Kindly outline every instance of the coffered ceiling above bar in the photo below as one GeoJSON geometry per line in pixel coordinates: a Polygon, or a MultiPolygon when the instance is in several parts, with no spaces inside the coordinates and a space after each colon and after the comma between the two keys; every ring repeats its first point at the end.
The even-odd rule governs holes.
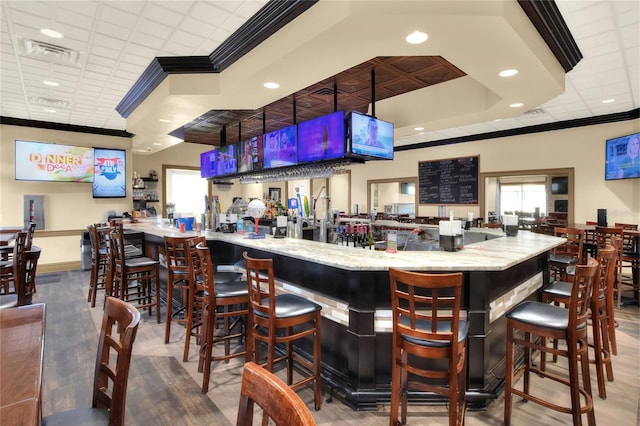
{"type": "Polygon", "coordinates": [[[294,120],[293,103],[295,98],[295,119],[299,122],[334,110],[333,87],[337,88],[337,109],[371,112],[371,68],[376,72],[376,94],[375,113],[377,117],[395,124],[397,142],[420,126],[428,131],[516,116],[563,93],[565,71],[517,1],[404,1],[346,0],[318,2],[220,72],[169,75],[127,116],[127,130],[135,135],[132,146],[139,149],[153,142],[176,143],[182,140],[219,146],[221,126],[226,126],[227,141],[232,142],[258,133],[291,124],[294,120]],[[420,45],[409,45],[404,37],[416,29],[429,34],[427,42],[420,45]],[[516,77],[502,78],[497,73],[510,67],[520,70],[516,77]],[[281,88],[272,90],[262,87],[267,80],[279,83],[281,88]],[[516,102],[524,104],[521,108],[509,107],[516,102]],[[181,138],[169,136],[173,132],[181,138]]]}

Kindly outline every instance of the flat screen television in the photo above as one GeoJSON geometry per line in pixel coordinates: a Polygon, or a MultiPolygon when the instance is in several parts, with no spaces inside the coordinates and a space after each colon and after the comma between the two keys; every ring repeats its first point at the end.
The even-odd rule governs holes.
{"type": "Polygon", "coordinates": [[[216,170],[216,176],[220,177],[223,176],[228,176],[238,173],[237,156],[239,144],[237,143],[233,143],[217,149],[216,170]]]}
{"type": "Polygon", "coordinates": [[[351,154],[372,159],[394,159],[394,127],[393,123],[387,122],[368,115],[352,111],[349,115],[347,125],[348,139],[348,150],[351,154]]]}
{"type": "Polygon", "coordinates": [[[551,177],[551,194],[568,194],[568,177],[566,176],[551,177]]]}
{"type": "Polygon", "coordinates": [[[299,164],[311,162],[343,158],[345,154],[345,116],[344,111],[338,111],[333,113],[298,123],[298,154],[297,158],[299,164]]]}
{"type": "Polygon", "coordinates": [[[201,178],[211,178],[216,176],[216,167],[217,149],[212,149],[214,150],[207,151],[200,154],[200,168],[201,178]]]}
{"type": "Polygon", "coordinates": [[[264,160],[263,151],[263,135],[253,136],[251,139],[240,142],[239,156],[238,161],[238,173],[243,173],[257,171],[262,169],[264,160]]]}
{"type": "Polygon", "coordinates": [[[297,132],[296,125],[292,125],[278,130],[267,133],[263,136],[263,140],[264,168],[266,169],[279,167],[297,165],[297,132]]]}
{"type": "Polygon", "coordinates": [[[94,149],[90,147],[84,147],[15,140],[15,180],[63,182],[71,182],[92,183],[94,178],[94,149]]]}
{"type": "Polygon", "coordinates": [[[606,141],[605,162],[605,180],[611,180],[635,178],[640,178],[640,132],[610,139],[606,141]]]}
{"type": "Polygon", "coordinates": [[[94,179],[92,189],[93,198],[122,198],[126,197],[126,151],[119,149],[94,148],[94,179]]]}

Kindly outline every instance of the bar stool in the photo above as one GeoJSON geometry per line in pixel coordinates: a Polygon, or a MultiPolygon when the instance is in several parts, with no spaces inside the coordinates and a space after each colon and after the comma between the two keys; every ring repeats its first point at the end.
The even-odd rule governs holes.
{"type": "MultiPolygon", "coordinates": [[[[604,379],[604,370],[606,366],[607,381],[613,381],[613,375],[609,333],[608,296],[610,290],[613,286],[616,250],[613,246],[609,245],[598,250],[597,259],[599,266],[599,273],[593,285],[590,312],[592,327],[593,344],[589,346],[594,347],[594,360],[590,361],[596,365],[599,398],[606,399],[606,391],[604,379]]],[[[556,281],[543,289],[541,293],[541,299],[543,303],[552,302],[556,304],[562,303],[567,307],[570,301],[573,283],[563,281],[556,281]]],[[[541,352],[540,369],[545,371],[545,353],[541,352]]],[[[557,340],[554,340],[553,347],[557,350],[557,340]]],[[[556,361],[558,356],[554,355],[552,360],[556,361]]]]}
{"type": "Polygon", "coordinates": [[[157,323],[161,323],[160,304],[160,284],[159,261],[146,257],[125,258],[125,244],[123,234],[117,230],[113,230],[110,235],[111,255],[113,259],[113,291],[121,299],[132,304],[139,309],[147,308],[150,316],[153,308],[155,306],[157,323]]]}
{"type": "Polygon", "coordinates": [[[407,411],[408,389],[411,388],[434,393],[448,397],[448,411],[449,425],[464,424],[466,383],[466,346],[468,323],[459,319],[461,301],[462,273],[442,274],[430,274],[410,272],[389,267],[393,323],[391,400],[390,409],[390,426],[406,423],[407,411]],[[414,363],[416,357],[433,360],[449,360],[440,368],[414,363]],[[425,381],[434,379],[447,380],[448,386],[441,386],[425,381]],[[409,374],[425,379],[420,381],[408,381],[409,374]],[[399,404],[401,409],[401,422],[398,422],[398,408],[399,404]]]}
{"type": "Polygon", "coordinates": [[[167,299],[166,304],[167,308],[165,326],[165,344],[168,344],[170,339],[171,322],[174,321],[184,324],[186,320],[186,308],[187,294],[191,277],[189,258],[190,249],[186,238],[182,237],[174,237],[164,236],[164,242],[167,271],[167,299]],[[183,304],[177,310],[173,306],[174,290],[182,291],[182,296],[183,304]],[[185,314],[183,318],[177,318],[181,313],[185,314]]]}
{"type": "Polygon", "coordinates": [[[107,240],[103,234],[106,229],[98,224],[93,224],[88,227],[91,245],[91,267],[89,287],[87,301],[91,303],[91,307],[95,307],[98,290],[105,290],[106,286],[108,254],[107,245],[107,240]]]}
{"type": "Polygon", "coordinates": [[[582,425],[582,414],[587,414],[588,425],[595,425],[595,419],[591,389],[588,358],[587,323],[593,283],[597,275],[599,264],[595,259],[589,258],[586,265],[577,265],[568,309],[540,302],[524,301],[507,313],[507,335],[505,387],[504,424],[510,426],[511,416],[512,394],[516,395],[556,411],[572,414],[574,425],[582,425]],[[571,398],[571,407],[564,407],[543,399],[530,393],[530,372],[565,385],[569,387],[571,398]],[[569,379],[535,368],[532,364],[531,350],[538,350],[564,356],[568,358],[569,379]],[[514,372],[514,345],[524,346],[524,362],[514,372]],[[567,350],[552,349],[546,346],[546,339],[562,339],[567,341],[567,350]],[[524,376],[524,390],[515,389],[514,384],[520,376],[524,376]],[[582,387],[580,387],[578,361],[581,365],[582,387]],[[540,336],[539,343],[534,336],[540,336]]]}
{"type": "Polygon", "coordinates": [[[246,250],[243,254],[246,266],[249,300],[249,311],[247,333],[247,361],[259,362],[259,341],[267,345],[267,362],[261,365],[273,373],[274,364],[281,361],[287,361],[287,383],[293,390],[314,382],[314,394],[315,410],[321,410],[321,366],[320,362],[321,350],[321,306],[313,302],[293,294],[275,294],[275,285],[272,259],[258,259],[249,257],[246,250]],[[307,336],[313,336],[313,358],[311,362],[292,350],[292,342],[307,336]],[[293,384],[293,366],[294,360],[310,371],[310,375],[293,384]],[[285,355],[276,358],[276,344],[285,344],[285,355]]]}
{"type": "Polygon", "coordinates": [[[552,279],[557,280],[566,280],[567,269],[582,262],[583,247],[585,231],[582,229],[556,227],[554,230],[554,236],[567,239],[565,243],[555,248],[550,255],[549,260],[549,270],[552,279]]]}
{"type": "Polygon", "coordinates": [[[236,281],[228,283],[216,284],[214,277],[214,270],[209,248],[203,243],[198,243],[196,251],[200,261],[203,289],[205,296],[203,311],[203,320],[204,336],[201,336],[201,344],[199,356],[199,371],[203,371],[202,393],[207,393],[209,388],[211,365],[213,361],[228,361],[234,357],[247,356],[246,348],[241,351],[230,353],[230,340],[237,338],[241,340],[246,337],[245,320],[248,314],[248,305],[249,301],[247,283],[240,281],[236,281]],[[220,342],[224,343],[224,355],[214,356],[212,354],[214,345],[220,342]],[[222,320],[222,333],[216,337],[214,333],[220,320],[222,320]],[[240,332],[231,332],[238,327],[240,327],[240,332]]]}
{"type": "Polygon", "coordinates": [[[11,255],[5,260],[0,261],[0,295],[15,293],[15,265],[19,258],[19,256],[25,249],[29,249],[26,247],[28,232],[26,231],[19,231],[16,235],[14,243],[11,247],[11,255]]]}

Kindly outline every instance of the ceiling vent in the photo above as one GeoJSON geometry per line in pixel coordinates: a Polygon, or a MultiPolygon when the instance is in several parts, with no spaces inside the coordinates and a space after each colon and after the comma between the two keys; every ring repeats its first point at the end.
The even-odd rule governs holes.
{"type": "Polygon", "coordinates": [[[32,96],[29,99],[29,103],[35,105],[46,107],[50,107],[60,109],[69,109],[70,103],[67,101],[56,99],[42,97],[32,96]]]}
{"type": "Polygon", "coordinates": [[[540,115],[545,114],[545,112],[542,108],[538,107],[539,108],[534,108],[527,111],[522,114],[524,115],[540,115]]]}
{"type": "MultiPolygon", "coordinates": [[[[311,92],[311,95],[326,96],[332,96],[337,92],[332,88],[327,87],[323,87],[313,92],[311,92]]],[[[338,88],[337,93],[339,95],[345,93],[341,90],[339,89],[338,88]]]]}
{"type": "Polygon", "coordinates": [[[25,38],[18,36],[18,52],[23,56],[48,62],[80,68],[79,62],[80,52],[60,46],[40,41],[25,38]]]}

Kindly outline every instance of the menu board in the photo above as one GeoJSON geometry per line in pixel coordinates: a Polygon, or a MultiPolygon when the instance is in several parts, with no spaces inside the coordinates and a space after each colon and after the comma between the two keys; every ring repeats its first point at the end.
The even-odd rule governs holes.
{"type": "Polygon", "coordinates": [[[420,162],[418,166],[419,186],[419,204],[478,204],[478,196],[479,156],[420,162]]]}

